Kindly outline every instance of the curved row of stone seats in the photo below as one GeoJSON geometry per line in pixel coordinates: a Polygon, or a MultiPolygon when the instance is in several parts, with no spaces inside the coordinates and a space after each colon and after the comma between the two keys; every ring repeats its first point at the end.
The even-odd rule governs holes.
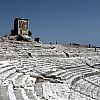
{"type": "Polygon", "coordinates": [[[93,99],[99,100],[100,99],[100,93],[99,90],[100,90],[100,87],[97,87],[96,85],[88,82],[89,82],[81,79],[81,80],[74,84],[73,87],[71,89],[74,90],[75,92],[79,92],[81,94],[91,98],[91,100],[93,99]],[[99,94],[98,94],[99,93],[99,94]]]}
{"type": "Polygon", "coordinates": [[[66,56],[63,52],[55,51],[57,50],[47,49],[40,49],[42,50],[38,50],[32,51],[32,55],[35,56],[36,55],[41,56],[44,57],[42,56],[47,57],[66,57],[66,56]]]}
{"type": "Polygon", "coordinates": [[[91,83],[97,85],[99,88],[100,86],[100,75],[96,75],[89,77],[86,78],[84,79],[91,83]]]}
{"type": "Polygon", "coordinates": [[[16,83],[20,85],[17,85],[21,87],[18,88],[14,87],[17,89],[14,89],[14,93],[16,97],[16,99],[20,100],[18,99],[21,98],[23,98],[21,100],[23,100],[27,97],[28,100],[33,99],[37,99],[38,98],[34,90],[35,82],[36,79],[32,77],[31,77],[28,75],[23,75],[17,79],[16,82],[16,83]],[[35,79],[35,80],[34,81],[34,79],[35,79]],[[17,93],[18,93],[18,94],[17,95],[17,93]],[[20,97],[19,96],[20,94],[20,97]]]}
{"type": "MultiPolygon", "coordinates": [[[[42,48],[40,50],[38,50],[37,49],[35,50],[35,47],[34,50],[35,50],[35,54],[37,53],[38,54],[40,53],[40,56],[42,51],[44,52],[44,54],[46,53],[50,55],[51,54],[54,55],[54,54],[60,53],[58,52],[59,50],[56,49],[52,50],[53,52],[51,52],[51,49],[43,49],[42,48]],[[48,52],[49,50],[50,52],[48,52]],[[40,52],[39,51],[40,51],[40,52]],[[57,51],[57,52],[56,51],[57,51]],[[55,52],[56,52],[56,53],[55,52]],[[53,54],[52,53],[53,53],[53,54]]],[[[25,48],[24,45],[21,47],[24,50],[24,48],[25,48]]],[[[28,50],[29,47],[27,45],[26,50],[28,50]]],[[[34,54],[34,51],[33,54],[34,54]]],[[[42,54],[42,55],[44,55],[42,54]]],[[[31,51],[32,51],[32,50],[31,51]]],[[[61,51],[61,50],[60,50],[61,51]]],[[[78,51],[78,50],[77,51],[78,51]]]]}
{"type": "Polygon", "coordinates": [[[78,78],[82,77],[82,75],[86,74],[84,73],[88,73],[92,72],[91,69],[84,69],[86,68],[82,69],[80,67],[80,71],[77,67],[77,69],[64,71],[62,72],[61,70],[61,73],[57,73],[59,74],[55,76],[62,78],[61,79],[67,80],[65,81],[70,84],[71,84],[71,83],[74,79],[78,79],[78,78]]]}
{"type": "MultiPolygon", "coordinates": [[[[63,51],[64,51],[64,48],[61,46],[56,47],[58,46],[55,46],[55,49],[47,48],[49,49],[43,49],[43,47],[38,47],[42,49],[37,50],[37,48],[32,45],[29,46],[29,44],[25,45],[26,44],[22,44],[24,45],[20,44],[19,45],[13,44],[16,45],[16,49],[19,48],[19,50],[25,52],[26,51],[27,53],[28,49],[32,51],[32,54],[35,55],[49,55],[54,56],[55,55],[56,56],[57,55],[65,57],[65,55],[63,51]],[[57,48],[59,47],[59,49],[57,48]],[[31,48],[31,46],[32,46],[32,47],[31,48]],[[26,49],[25,50],[25,48],[26,48],[26,49]],[[29,48],[30,48],[31,49],[29,49],[29,48]]],[[[73,52],[78,51],[79,51],[79,48],[75,49],[77,50],[73,50],[73,52]]],[[[70,53],[73,48],[67,51],[69,51],[70,53]]],[[[83,55],[82,56],[84,55],[81,53],[79,53],[83,55]]],[[[9,45],[11,47],[13,46],[11,45],[11,46],[9,45]]],[[[10,49],[8,47],[6,48],[10,49]]],[[[8,43],[10,44],[12,43],[8,43]]],[[[13,48],[15,48],[14,46],[13,48]]],[[[7,45],[8,45],[8,44],[7,43],[7,45]]],[[[84,48],[83,47],[83,49],[84,49],[84,48]]],[[[12,48],[12,50],[13,50],[13,49],[12,48]]],[[[94,53],[95,53],[95,52],[94,51],[94,53]]],[[[90,54],[91,56],[91,53],[90,54]]],[[[73,55],[74,55],[74,54],[73,53],[73,55]]],[[[87,54],[86,53],[86,55],[87,55],[87,54]]]]}
{"type": "Polygon", "coordinates": [[[82,60],[91,66],[94,66],[96,68],[95,64],[96,65],[98,66],[100,63],[100,56],[93,56],[91,57],[85,57],[85,60],[83,57],[82,60]]]}
{"type": "MultiPolygon", "coordinates": [[[[95,96],[91,96],[91,92],[90,91],[86,92],[83,91],[83,92],[78,91],[77,89],[71,88],[71,91],[69,95],[69,99],[67,100],[78,100],[76,99],[81,100],[98,100],[100,99],[93,97],[95,96]]],[[[92,89],[94,88],[90,85],[89,87],[93,88],[92,89]]],[[[88,85],[89,85],[89,84],[88,83],[88,85]]],[[[88,88],[88,87],[87,86],[87,88],[88,88]]]]}
{"type": "MultiPolygon", "coordinates": [[[[22,57],[22,56],[19,55],[19,57],[22,57]]],[[[25,57],[23,56],[23,57],[25,57]]],[[[23,53],[22,53],[23,54],[23,53]]]]}
{"type": "Polygon", "coordinates": [[[2,61],[1,63],[0,61],[1,66],[0,64],[0,78],[3,80],[5,80],[11,77],[12,75],[13,77],[16,71],[17,66],[16,68],[17,64],[17,62],[13,61],[2,61]]]}
{"type": "Polygon", "coordinates": [[[0,81],[1,83],[0,84],[13,74],[16,72],[16,68],[15,70],[16,66],[17,65],[13,65],[14,63],[14,61],[1,61],[0,64],[1,64],[0,67],[0,81]]]}
{"type": "MultiPolygon", "coordinates": [[[[62,59],[58,58],[49,57],[51,58],[44,57],[46,58],[42,58],[39,60],[37,60],[38,64],[40,63],[40,65],[43,64],[49,64],[47,65],[52,64],[56,66],[61,67],[62,67],[63,70],[64,68],[67,69],[73,67],[85,65],[85,62],[80,61],[82,60],[76,59],[69,59],[63,58],[65,59],[61,58],[62,59]]],[[[45,66],[44,65],[44,67],[45,67],[45,66]]]]}
{"type": "Polygon", "coordinates": [[[54,57],[48,58],[47,57],[44,59],[43,58],[43,62],[41,57],[41,61],[37,62],[40,63],[38,62],[44,63],[45,63],[45,64],[49,62],[50,63],[56,65],[57,65],[59,66],[57,67],[62,66],[63,70],[65,67],[65,69],[69,69],[75,67],[76,68],[77,67],[86,65],[86,63],[82,61],[82,60],[78,58],[79,59],[74,58],[72,59],[68,58],[70,59],[64,58],[52,58],[54,57]],[[46,62],[45,60],[46,59],[46,62]]]}
{"type": "Polygon", "coordinates": [[[63,47],[62,50],[69,54],[70,57],[82,57],[91,56],[98,55],[99,54],[98,50],[96,51],[95,52],[95,48],[75,48],[67,47],[63,47]]]}
{"type": "MultiPolygon", "coordinates": [[[[62,77],[66,79],[70,79],[68,80],[69,83],[69,80],[71,80],[72,81],[75,77],[81,76],[87,73],[89,73],[89,72],[94,72],[93,68],[90,68],[90,67],[85,65],[83,66],[78,67],[77,65],[76,67],[72,68],[71,67],[67,69],[67,68],[65,70],[63,69],[62,70],[60,69],[60,70],[58,70],[59,66],[55,66],[56,69],[55,69],[55,71],[54,70],[51,70],[52,67],[54,67],[54,66],[51,67],[51,66],[50,67],[46,67],[46,64],[42,62],[42,65],[41,65],[41,62],[39,66],[37,65],[38,66],[38,70],[40,70],[41,72],[44,72],[43,70],[45,70],[46,73],[48,71],[49,72],[48,74],[46,74],[47,76],[52,76],[53,75],[57,76],[57,77],[62,77]],[[49,71],[51,71],[50,73],[49,71]],[[46,70],[46,69],[48,69],[46,70]],[[50,69],[50,70],[49,70],[50,69]]],[[[56,62],[56,61],[55,61],[56,62]]]]}
{"type": "MultiPolygon", "coordinates": [[[[9,92],[8,91],[10,90],[8,89],[9,87],[9,81],[10,79],[14,84],[13,85],[16,89],[16,90],[13,90],[13,92],[17,100],[20,100],[18,99],[23,100],[25,99],[24,95],[25,97],[24,93],[26,93],[26,97],[28,95],[28,97],[30,92],[28,94],[28,91],[32,91],[31,92],[31,95],[30,96],[34,99],[39,98],[35,96],[37,95],[33,96],[35,95],[33,95],[34,93],[33,89],[34,87],[35,86],[30,83],[29,85],[28,79],[30,78],[28,78],[24,75],[22,74],[24,73],[19,73],[17,72],[16,74],[16,67],[14,67],[15,68],[10,70],[10,67],[13,67],[12,65],[16,63],[10,62],[10,64],[8,63],[4,65],[6,66],[2,66],[4,63],[0,63],[3,64],[1,66],[1,67],[0,71],[2,71],[2,75],[0,72],[0,76],[2,77],[2,80],[0,82],[2,81],[2,84],[3,86],[4,84],[4,89],[3,87],[2,85],[2,91],[0,98],[1,97],[2,99],[1,95],[2,97],[4,93],[5,94],[7,92],[8,92],[7,94],[11,93],[9,92]],[[31,85],[33,86],[31,87],[29,88],[31,89],[24,89],[23,86],[27,86],[31,85]],[[19,86],[17,87],[22,86],[22,88],[19,88],[17,89],[16,86],[19,82],[21,84],[17,85],[19,86]],[[7,89],[6,87],[8,86],[8,87],[7,89]],[[6,89],[6,91],[5,89],[4,91],[5,87],[6,89]],[[6,68],[8,67],[8,69],[6,68]],[[6,69],[4,70],[2,69],[6,69]],[[24,82],[23,80],[24,78],[24,82]],[[7,69],[7,72],[6,70],[7,69]],[[27,91],[27,94],[26,92],[27,91]]],[[[5,95],[5,98],[8,99],[10,98],[9,95],[5,95]]],[[[28,69],[27,70],[28,72],[28,69]]]]}
{"type": "MultiPolygon", "coordinates": [[[[12,96],[14,96],[16,98],[16,100],[24,100],[27,97],[28,100],[30,100],[30,97],[32,97],[32,99],[37,99],[36,95],[34,95],[36,93],[34,92],[34,85],[36,84],[34,83],[35,81],[33,82],[33,78],[29,79],[29,76],[26,75],[24,75],[20,77],[18,76],[16,78],[14,77],[12,78],[11,82],[12,82],[13,88],[12,88],[13,91],[12,92],[14,94],[12,96]],[[17,79],[16,82],[17,84],[16,84],[13,82],[13,79],[17,79]],[[29,95],[29,93],[32,93],[29,95]],[[18,86],[17,85],[18,84],[18,86]],[[18,79],[17,78],[18,78],[18,79]],[[19,84],[18,83],[19,83],[19,84]]],[[[10,84],[8,84],[8,95],[10,92],[11,89],[9,90],[9,86],[10,86],[10,84]]],[[[8,98],[12,98],[9,96],[8,98]]],[[[3,93],[3,91],[2,92],[3,93]]]]}
{"type": "Polygon", "coordinates": [[[8,84],[8,81],[6,81],[12,74],[13,76],[16,71],[15,69],[7,71],[6,71],[0,75],[1,77],[0,76],[1,84],[2,86],[3,84],[6,85],[8,84]]]}
{"type": "MultiPolygon", "coordinates": [[[[49,56],[55,56],[53,55],[58,56],[56,55],[60,56],[64,56],[64,53],[60,53],[54,50],[49,49],[51,48],[47,49],[42,49],[42,48],[38,50],[36,49],[38,48],[33,47],[35,48],[31,48],[30,51],[28,46],[27,47],[25,50],[24,44],[21,48],[18,49],[21,51],[20,53],[19,51],[20,55],[22,51],[23,52],[31,51],[32,53],[32,55],[41,55],[46,56],[44,55],[49,56]]],[[[16,49],[17,49],[17,48],[16,47],[16,49]]]]}
{"type": "MultiPolygon", "coordinates": [[[[41,59],[36,61],[36,64],[35,64],[38,67],[38,69],[41,69],[42,72],[44,69],[46,72],[47,70],[49,70],[49,68],[52,69],[55,66],[56,68],[61,68],[61,65],[63,67],[64,66],[63,71],[64,69],[69,71],[69,68],[72,73],[75,71],[76,71],[76,75],[78,72],[80,67],[80,72],[82,74],[83,71],[85,73],[85,71],[89,71],[91,72],[94,71],[93,68],[91,68],[83,63],[83,64],[81,63],[81,61],[79,62],[80,63],[72,67],[71,65],[73,65],[75,63],[76,64],[76,62],[78,62],[79,60],[75,60],[74,63],[71,63],[69,59],[69,64],[68,64],[68,61],[67,61],[68,59],[66,60],[67,62],[61,62],[61,61],[64,61],[60,59],[59,61],[58,59],[52,58],[53,60],[51,60],[50,58],[45,58],[43,59],[41,58],[41,59]],[[67,65],[65,66],[65,63],[67,63],[68,64],[69,65],[69,67],[67,65]],[[77,66],[77,65],[82,65],[83,67],[80,66],[77,66]],[[46,68],[47,70],[45,70],[46,68]],[[46,62],[45,59],[46,59],[46,62]],[[81,72],[82,69],[82,72],[81,72]],[[48,62],[50,62],[48,63],[48,62]],[[75,68],[77,68],[75,69],[75,68]],[[48,59],[48,60],[47,60],[48,59]]],[[[59,70],[58,70],[59,71],[59,70]]]]}
{"type": "Polygon", "coordinates": [[[98,76],[100,73],[98,72],[93,72],[95,73],[90,73],[86,74],[82,77],[78,77],[72,81],[71,86],[72,86],[72,90],[73,90],[80,93],[81,94],[88,96],[86,97],[91,97],[93,99],[99,100],[100,96],[99,88],[100,90],[100,84],[97,84],[96,80],[97,82],[98,78],[95,76],[98,76]]]}
{"type": "Polygon", "coordinates": [[[99,75],[100,73],[100,72],[94,71],[95,72],[84,73],[86,74],[79,76],[81,77],[76,77],[71,83],[71,87],[73,85],[82,78],[84,78],[84,79],[88,77],[94,76],[95,75],[99,75]]]}
{"type": "Polygon", "coordinates": [[[59,55],[64,55],[62,54],[58,54],[60,53],[56,51],[51,49],[51,48],[46,49],[42,47],[38,47],[42,49],[36,49],[38,48],[34,47],[30,49],[29,48],[28,46],[26,47],[23,46],[23,48],[22,46],[23,50],[28,50],[32,52],[33,55],[37,55],[35,54],[40,55],[52,55],[50,56],[59,55]],[[27,49],[25,49],[25,48],[26,48],[27,49]]]}

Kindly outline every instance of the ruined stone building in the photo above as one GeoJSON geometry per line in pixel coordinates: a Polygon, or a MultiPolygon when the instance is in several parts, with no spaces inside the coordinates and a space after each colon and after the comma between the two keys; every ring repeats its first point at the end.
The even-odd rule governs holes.
{"type": "Polygon", "coordinates": [[[29,22],[28,19],[15,18],[14,23],[14,29],[16,32],[16,34],[27,35],[28,35],[29,29],[28,30],[29,26],[29,22]]]}
{"type": "Polygon", "coordinates": [[[23,40],[21,39],[26,40],[30,40],[32,38],[30,36],[32,35],[30,31],[29,30],[29,20],[27,19],[15,18],[14,23],[14,28],[15,29],[11,30],[11,35],[13,36],[17,36],[17,39],[19,39],[19,35],[21,40],[23,40]]]}

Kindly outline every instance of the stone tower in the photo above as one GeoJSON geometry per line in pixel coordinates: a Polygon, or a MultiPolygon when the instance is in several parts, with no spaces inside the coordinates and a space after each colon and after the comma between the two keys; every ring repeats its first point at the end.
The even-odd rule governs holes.
{"type": "Polygon", "coordinates": [[[15,18],[14,23],[14,29],[15,35],[28,35],[29,29],[29,23],[28,19],[15,18]]]}
{"type": "Polygon", "coordinates": [[[31,41],[31,38],[32,34],[30,30],[29,29],[29,23],[28,19],[16,18],[15,17],[14,24],[14,28],[15,29],[11,30],[10,38],[11,40],[11,35],[14,40],[23,41],[31,41]]]}

